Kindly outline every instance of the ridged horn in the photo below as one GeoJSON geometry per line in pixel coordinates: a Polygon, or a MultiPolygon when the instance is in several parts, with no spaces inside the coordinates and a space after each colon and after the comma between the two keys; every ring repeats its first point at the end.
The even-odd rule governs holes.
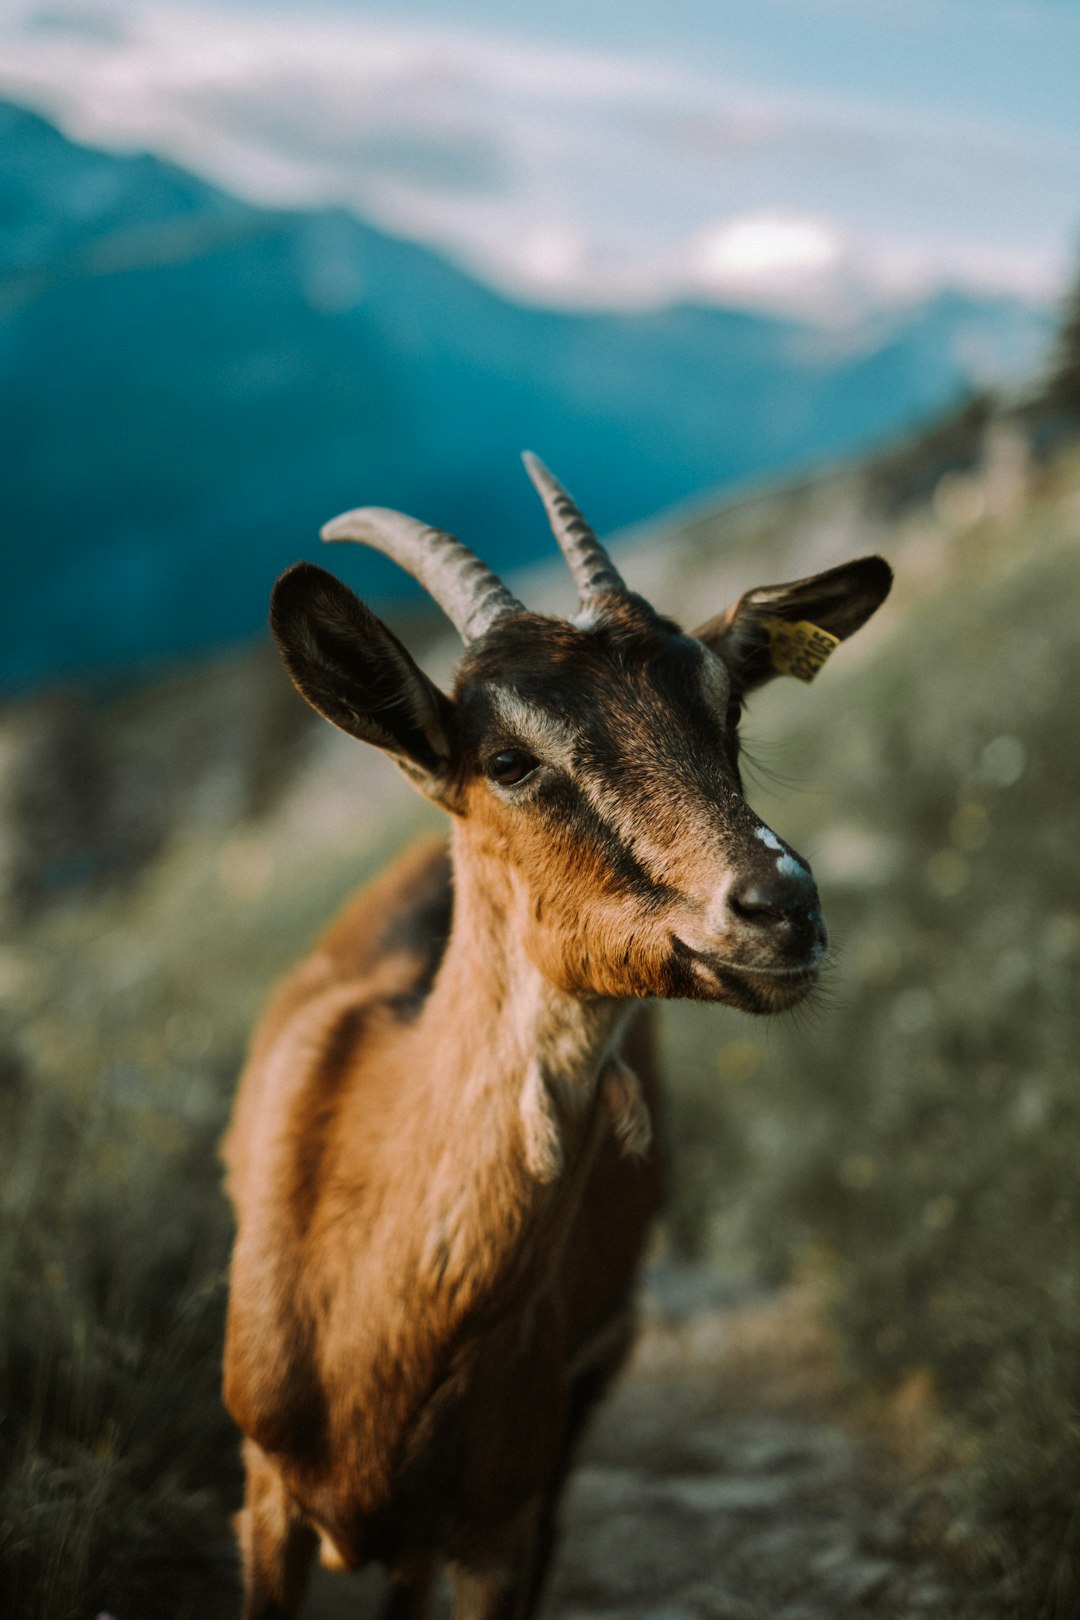
{"type": "Polygon", "coordinates": [[[325,542],[351,541],[365,544],[385,554],[416,579],[450,619],[466,643],[473,642],[501,618],[525,609],[486,565],[456,537],[396,511],[377,507],[362,507],[342,514],[324,525],[320,535],[325,542]]]}
{"type": "Polygon", "coordinates": [[[533,452],[524,452],[522,458],[529,477],[542,500],[554,535],[562,551],[578,589],[583,605],[601,595],[627,595],[627,587],[594,532],[566,490],[533,452]]]}

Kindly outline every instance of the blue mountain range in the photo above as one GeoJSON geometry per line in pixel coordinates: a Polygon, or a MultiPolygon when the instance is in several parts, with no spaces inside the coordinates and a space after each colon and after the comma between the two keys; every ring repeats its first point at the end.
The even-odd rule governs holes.
{"type": "MultiPolygon", "coordinates": [[[[839,336],[790,319],[688,304],[636,314],[565,313],[515,305],[425,248],[390,237],[344,211],[282,212],[256,208],[159,159],[85,149],[27,110],[0,104],[0,503],[7,535],[0,678],[10,690],[81,673],[116,674],[252,636],[260,627],[274,574],[299,556],[319,557],[319,522],[356,503],[394,505],[456,531],[501,570],[549,549],[541,514],[517,461],[521,448],[535,448],[573,490],[600,531],[610,531],[691,496],[877,443],[949,404],[971,387],[973,363],[987,360],[1014,374],[1032,365],[1048,332],[1048,314],[1009,298],[977,298],[950,290],[839,336]]],[[[337,549],[331,564],[376,601],[403,594],[403,579],[378,557],[337,549]]]]}

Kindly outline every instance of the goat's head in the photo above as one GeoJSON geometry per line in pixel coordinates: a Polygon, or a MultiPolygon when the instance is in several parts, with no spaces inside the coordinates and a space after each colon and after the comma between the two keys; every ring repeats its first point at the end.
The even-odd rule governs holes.
{"type": "Polygon", "coordinates": [[[825,957],[826,935],[816,888],[807,863],[760,821],[742,796],[737,725],[745,696],[777,671],[776,649],[792,626],[809,625],[830,646],[863,625],[888,593],[892,574],[880,557],[864,558],[798,582],[753,590],[690,635],[630,592],[566,493],[537,461],[526,459],[581,594],[581,611],[573,622],[532,614],[457,540],[395,513],[362,508],[328,524],[323,538],[364,541],[388,553],[415,574],[453,620],[467,644],[450,698],[422,673],[397,638],[339,580],[313,565],[297,564],[275,586],[270,620],[284,660],[302,696],[336,726],[389,752],[421,790],[459,817],[460,839],[499,885],[529,958],[556,984],[579,995],[695,997],[766,1013],[792,1005],[812,987],[825,957]]]}

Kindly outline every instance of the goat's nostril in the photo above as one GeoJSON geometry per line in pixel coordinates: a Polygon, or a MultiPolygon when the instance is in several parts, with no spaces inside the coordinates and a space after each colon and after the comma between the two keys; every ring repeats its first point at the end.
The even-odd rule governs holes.
{"type": "Polygon", "coordinates": [[[816,886],[809,874],[801,872],[767,881],[756,879],[739,884],[729,895],[728,903],[731,911],[741,922],[756,928],[812,933],[824,930],[816,886]]]}
{"type": "Polygon", "coordinates": [[[729,904],[732,911],[743,920],[755,923],[768,923],[782,920],[790,908],[783,905],[775,894],[759,885],[751,884],[742,887],[730,895],[729,904]]]}

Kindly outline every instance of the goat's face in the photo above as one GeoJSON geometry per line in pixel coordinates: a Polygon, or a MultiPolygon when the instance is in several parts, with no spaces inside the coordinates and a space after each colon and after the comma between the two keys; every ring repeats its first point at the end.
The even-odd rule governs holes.
{"type": "Polygon", "coordinates": [[[690,997],[723,1001],[757,1013],[793,1006],[814,985],[828,946],[817,891],[807,863],[760,821],[742,796],[737,725],[744,696],[773,673],[770,625],[808,621],[840,640],[867,619],[888,591],[890,572],[879,559],[864,559],[808,580],[749,593],[729,611],[690,636],[628,592],[602,600],[577,624],[520,611],[504,615],[468,647],[450,700],[421,673],[396,638],[334,577],[303,563],[285,575],[276,587],[272,623],[288,667],[307,700],[342,728],[386,748],[420,788],[455,814],[470,857],[484,864],[529,958],[552,981],[577,995],[690,997]]]}
{"type": "Polygon", "coordinates": [[[468,651],[455,690],[458,799],[471,848],[504,870],[517,933],[531,959],[554,982],[580,995],[695,997],[730,1002],[756,1012],[789,1006],[811,988],[826,953],[826,935],[814,882],[806,864],[754,816],[742,794],[738,760],[739,689],[722,657],[638,600],[613,601],[587,628],[525,614],[503,622],[468,651]]]}

